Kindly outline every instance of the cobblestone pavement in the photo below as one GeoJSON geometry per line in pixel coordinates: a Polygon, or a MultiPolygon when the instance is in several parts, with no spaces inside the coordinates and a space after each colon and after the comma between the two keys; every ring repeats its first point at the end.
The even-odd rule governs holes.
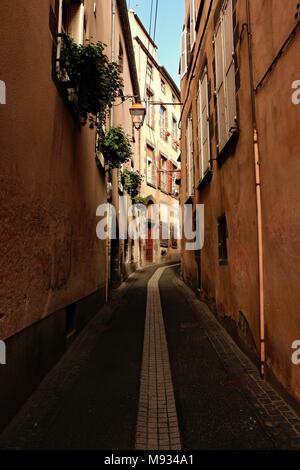
{"type": "Polygon", "coordinates": [[[169,357],[161,306],[158,282],[163,273],[168,267],[164,267],[157,270],[148,282],[146,315],[145,324],[143,357],[142,362],[140,390],[136,439],[136,449],[159,450],[180,450],[181,446],[173,387],[170,366],[169,357]]]}
{"type": "MultiPolygon", "coordinates": [[[[239,348],[226,331],[220,324],[205,303],[198,300],[194,294],[178,277],[173,275],[171,270],[161,286],[163,297],[163,309],[167,302],[169,306],[168,311],[172,311],[171,299],[176,291],[178,296],[176,302],[177,318],[180,322],[180,307],[178,299],[182,296],[185,300],[185,315],[189,315],[187,323],[180,323],[181,335],[186,332],[187,336],[186,342],[190,342],[196,371],[195,373],[192,366],[188,374],[196,385],[203,378],[196,364],[198,354],[193,345],[193,335],[198,345],[198,353],[201,354],[201,346],[207,338],[216,355],[217,361],[213,359],[209,373],[212,377],[218,360],[225,374],[223,378],[220,374],[208,388],[211,400],[206,399],[205,405],[207,409],[211,407],[216,419],[219,413],[214,402],[216,393],[221,393],[222,407],[226,410],[231,398],[227,395],[227,391],[233,391],[235,395],[233,405],[233,410],[237,415],[248,407],[249,416],[246,415],[244,421],[247,426],[241,426],[240,432],[245,434],[245,443],[240,440],[241,436],[236,437],[242,447],[260,448],[261,444],[265,448],[300,450],[300,420],[293,410],[278,394],[266,380],[262,379],[257,368],[239,348]],[[256,439],[255,435],[260,428],[267,440],[264,444],[256,439]],[[174,285],[167,290],[166,285],[174,285]],[[254,437],[253,443],[250,441],[254,437]]],[[[228,435],[232,432],[231,425],[239,429],[238,418],[232,415],[229,419],[223,415],[219,419],[224,421],[213,429],[214,446],[222,446],[221,439],[218,441],[216,432],[219,426],[225,426],[228,421],[228,435]]],[[[178,351],[181,347],[178,343],[171,359],[172,369],[175,374],[184,376],[177,362],[178,351]]],[[[166,320],[166,328],[169,333],[168,338],[169,343],[172,343],[174,334],[170,322],[166,320]]],[[[189,417],[188,426],[188,441],[191,434],[192,417],[186,412],[189,417]]],[[[203,413],[202,418],[205,422],[205,412],[198,403],[198,411],[194,404],[194,413],[198,414],[199,408],[203,413]]],[[[183,402],[179,395],[182,391],[182,384],[183,378],[179,386],[178,397],[175,391],[176,400],[183,402]]],[[[210,361],[210,354],[207,346],[203,363],[210,361]]],[[[213,418],[210,423],[205,424],[206,434],[213,422],[213,418]]],[[[187,395],[193,400],[190,388],[187,395]]],[[[201,429],[200,420],[196,428],[201,429]]],[[[189,362],[187,355],[183,361],[189,362]]],[[[184,417],[179,416],[180,421],[184,421],[184,417]]],[[[201,439],[197,448],[201,447],[201,439]]],[[[166,309],[165,321],[168,316],[166,309]]],[[[209,377],[205,379],[209,383],[209,377]]]]}
{"type": "Polygon", "coordinates": [[[300,419],[266,381],[262,380],[257,369],[241,351],[204,303],[200,302],[189,288],[179,279],[179,267],[159,267],[151,266],[131,276],[127,283],[114,295],[113,302],[105,306],[76,339],[65,355],[43,381],[32,396],[0,436],[0,449],[95,449],[114,450],[147,449],[151,450],[176,449],[192,450],[245,449],[300,449],[300,419]]]}

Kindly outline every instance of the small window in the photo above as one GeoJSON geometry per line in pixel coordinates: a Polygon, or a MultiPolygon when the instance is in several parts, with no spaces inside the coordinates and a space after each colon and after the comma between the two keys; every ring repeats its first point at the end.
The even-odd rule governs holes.
{"type": "Polygon", "coordinates": [[[161,81],[161,90],[164,95],[166,92],[166,84],[164,80],[162,78],[161,81]]]}
{"type": "Polygon", "coordinates": [[[153,104],[154,98],[154,94],[148,89],[147,88],[147,92],[146,111],[146,121],[147,125],[153,129],[155,129],[155,107],[153,104]]]}
{"type": "Polygon", "coordinates": [[[156,181],[157,175],[155,159],[154,150],[151,146],[147,145],[147,167],[146,172],[147,184],[153,185],[156,186],[156,181]]]}
{"type": "Polygon", "coordinates": [[[194,193],[195,184],[194,186],[194,153],[193,140],[192,111],[191,109],[187,117],[186,126],[186,169],[187,175],[186,173],[187,189],[187,197],[192,196],[194,193]]]}
{"type": "Polygon", "coordinates": [[[190,27],[190,49],[192,49],[195,43],[196,38],[195,23],[196,23],[195,16],[195,0],[190,0],[190,19],[189,23],[190,27]]]}
{"type": "Polygon", "coordinates": [[[160,137],[165,140],[167,140],[168,136],[167,131],[168,126],[167,117],[167,111],[165,107],[161,105],[160,110],[160,137]]]}
{"type": "Polygon", "coordinates": [[[172,119],[172,145],[173,149],[177,151],[179,146],[178,135],[178,126],[177,121],[173,116],[172,119]]]}
{"type": "Polygon", "coordinates": [[[209,120],[210,116],[209,112],[208,89],[208,80],[207,67],[205,67],[202,77],[199,81],[198,100],[198,127],[199,149],[199,170],[201,181],[207,173],[211,167],[210,158],[211,160],[210,151],[210,129],[209,120]]]}
{"type": "Polygon", "coordinates": [[[171,246],[173,249],[177,249],[178,245],[177,238],[177,227],[173,224],[175,223],[171,223],[170,228],[170,232],[171,246]]]}
{"type": "Polygon", "coordinates": [[[187,30],[188,29],[184,28],[181,38],[181,55],[180,68],[180,72],[181,80],[187,72],[187,30]]]}
{"type": "Polygon", "coordinates": [[[228,236],[227,223],[226,216],[224,215],[218,218],[218,243],[219,263],[220,265],[224,265],[228,264],[228,257],[227,242],[228,236]]]}
{"type": "Polygon", "coordinates": [[[161,170],[160,183],[160,187],[162,190],[167,192],[168,190],[168,161],[165,157],[161,157],[161,170]]]}
{"type": "Polygon", "coordinates": [[[148,60],[147,65],[146,72],[147,78],[151,81],[153,77],[153,67],[152,65],[148,60]]]}
{"type": "Polygon", "coordinates": [[[169,224],[166,222],[160,222],[160,246],[162,247],[166,247],[166,249],[169,245],[169,241],[168,237],[169,231],[169,224]]]}
{"type": "Polygon", "coordinates": [[[123,48],[121,42],[119,43],[119,47],[118,64],[120,73],[123,74],[124,61],[124,57],[123,48]]]}

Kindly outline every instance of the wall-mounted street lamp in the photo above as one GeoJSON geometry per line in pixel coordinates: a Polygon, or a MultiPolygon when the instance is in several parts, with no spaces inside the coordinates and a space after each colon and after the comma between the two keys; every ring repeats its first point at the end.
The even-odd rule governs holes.
{"type": "Polygon", "coordinates": [[[139,102],[138,103],[134,103],[130,109],[129,109],[131,116],[134,128],[139,131],[144,122],[144,121],[146,114],[146,110],[144,106],[139,102]]]}

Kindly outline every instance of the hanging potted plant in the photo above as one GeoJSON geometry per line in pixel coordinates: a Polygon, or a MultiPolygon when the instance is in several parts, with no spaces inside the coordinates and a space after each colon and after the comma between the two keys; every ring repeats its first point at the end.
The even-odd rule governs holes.
{"type": "Polygon", "coordinates": [[[130,169],[126,169],[122,171],[121,176],[121,183],[125,191],[128,193],[132,200],[133,200],[137,198],[139,194],[139,190],[142,182],[142,178],[141,177],[137,172],[129,170],[130,169]]]}
{"type": "Polygon", "coordinates": [[[105,122],[107,113],[112,106],[116,96],[123,85],[118,64],[114,62],[110,62],[104,51],[104,44],[100,42],[95,43],[89,42],[83,45],[75,43],[69,36],[65,35],[61,52],[59,78],[65,85],[68,91],[69,98],[83,125],[89,122],[92,129],[94,126],[101,127],[105,122]]]}
{"type": "Polygon", "coordinates": [[[102,153],[104,157],[106,164],[108,164],[110,168],[119,168],[122,164],[127,162],[130,160],[132,153],[132,149],[131,144],[129,138],[125,133],[121,126],[117,127],[112,127],[104,136],[99,142],[99,149],[102,153]]]}

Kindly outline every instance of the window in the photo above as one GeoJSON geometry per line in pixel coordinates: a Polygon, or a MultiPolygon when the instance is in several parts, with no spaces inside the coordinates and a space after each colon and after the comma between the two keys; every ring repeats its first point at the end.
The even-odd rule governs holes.
{"type": "Polygon", "coordinates": [[[176,97],[174,93],[172,93],[172,102],[173,104],[177,103],[177,101],[176,97]]]}
{"type": "Polygon", "coordinates": [[[82,44],[84,39],[84,26],[85,22],[84,15],[84,7],[83,2],[72,0],[60,0],[60,9],[59,9],[61,17],[59,20],[59,24],[61,24],[60,32],[64,32],[70,35],[74,40],[77,44],[82,44]]]}
{"type": "Polygon", "coordinates": [[[60,62],[61,52],[63,45],[63,39],[62,34],[67,34],[71,36],[77,44],[83,44],[84,39],[85,23],[84,7],[83,3],[73,0],[55,0],[55,12],[57,20],[57,29],[58,37],[55,43],[54,53],[55,73],[55,78],[60,77],[60,62]]]}
{"type": "Polygon", "coordinates": [[[172,195],[177,197],[179,193],[178,191],[178,187],[176,181],[177,177],[178,179],[178,173],[177,168],[173,163],[172,165],[172,182],[171,193],[172,195]]]}
{"type": "Polygon", "coordinates": [[[123,73],[123,69],[124,65],[123,64],[124,60],[124,56],[123,49],[121,42],[119,44],[119,49],[118,62],[119,70],[121,74],[123,73]]]}
{"type": "Polygon", "coordinates": [[[153,129],[155,128],[155,107],[152,102],[154,100],[154,96],[152,92],[148,89],[147,88],[146,96],[147,94],[146,111],[146,121],[147,125],[153,129]]]}
{"type": "Polygon", "coordinates": [[[168,237],[169,233],[169,224],[166,222],[162,222],[161,220],[160,225],[160,246],[163,247],[168,247],[169,245],[169,241],[168,237]]]}
{"type": "Polygon", "coordinates": [[[173,149],[177,151],[178,149],[179,143],[177,138],[178,132],[177,133],[178,128],[177,121],[173,116],[172,118],[172,145],[173,149]]]}
{"type": "Polygon", "coordinates": [[[210,140],[209,117],[208,88],[208,77],[207,70],[206,66],[203,75],[199,82],[198,105],[198,122],[199,144],[199,167],[200,177],[202,180],[210,168],[210,140]]]}
{"type": "Polygon", "coordinates": [[[161,157],[160,174],[161,174],[160,179],[160,187],[162,190],[167,192],[168,190],[168,161],[165,157],[161,157]]]}
{"type": "Polygon", "coordinates": [[[195,14],[195,0],[190,0],[190,16],[189,21],[190,39],[190,49],[192,50],[195,43],[196,38],[195,23],[196,25],[195,14]]]}
{"type": "Polygon", "coordinates": [[[166,84],[164,80],[162,78],[161,81],[161,90],[164,95],[166,92],[166,84]]]}
{"type": "Polygon", "coordinates": [[[184,28],[181,38],[181,57],[180,72],[181,80],[187,72],[187,32],[186,28],[184,28]]]}
{"type": "Polygon", "coordinates": [[[190,111],[187,118],[186,127],[186,168],[187,176],[186,174],[187,188],[187,197],[192,196],[194,193],[194,177],[193,154],[193,141],[192,122],[192,118],[191,111],[190,111]]]}
{"type": "Polygon", "coordinates": [[[156,180],[157,174],[155,160],[154,150],[151,146],[147,145],[146,154],[147,156],[146,161],[147,167],[146,172],[147,184],[153,185],[156,186],[156,180]]]}
{"type": "Polygon", "coordinates": [[[165,107],[164,106],[160,106],[160,137],[165,140],[167,140],[167,129],[168,125],[167,118],[167,111],[165,107]]]}
{"type": "Polygon", "coordinates": [[[219,263],[220,265],[224,265],[228,263],[227,241],[228,237],[227,224],[226,216],[224,215],[218,218],[218,243],[219,263]]]}
{"type": "Polygon", "coordinates": [[[234,48],[233,33],[233,25],[232,0],[228,0],[225,8],[221,13],[220,19],[214,39],[215,49],[216,77],[217,117],[218,115],[218,149],[220,153],[230,138],[237,130],[236,103],[235,74],[234,48]]]}
{"type": "Polygon", "coordinates": [[[176,249],[178,245],[177,238],[177,232],[176,228],[178,228],[173,224],[175,223],[171,223],[170,226],[170,231],[171,247],[174,249],[176,249]]]}
{"type": "Polygon", "coordinates": [[[150,81],[152,80],[153,76],[153,67],[152,65],[148,60],[147,65],[146,72],[146,76],[149,80],[150,81]]]}

